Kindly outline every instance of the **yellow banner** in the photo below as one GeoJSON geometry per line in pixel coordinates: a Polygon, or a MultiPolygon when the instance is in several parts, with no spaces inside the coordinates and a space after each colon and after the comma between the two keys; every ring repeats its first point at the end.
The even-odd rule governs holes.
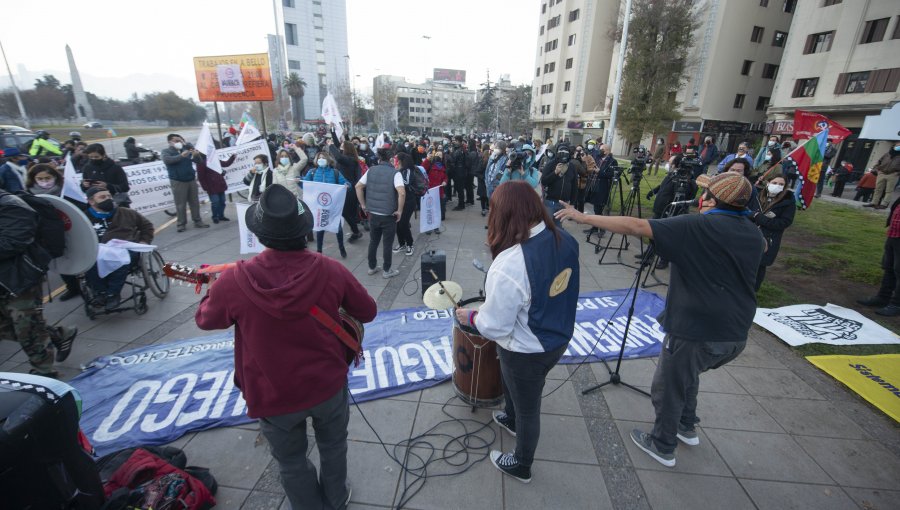
{"type": "Polygon", "coordinates": [[[884,355],[858,356],[832,355],[822,356],[810,356],[806,358],[810,362],[847,386],[900,423],[900,354],[886,354],[884,355]]]}

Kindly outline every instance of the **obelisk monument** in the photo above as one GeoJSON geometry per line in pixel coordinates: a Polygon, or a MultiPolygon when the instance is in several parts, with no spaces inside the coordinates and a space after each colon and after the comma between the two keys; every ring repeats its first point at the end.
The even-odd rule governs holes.
{"type": "Polygon", "coordinates": [[[70,46],[66,44],[66,51],[69,66],[75,104],[75,115],[79,122],[83,122],[95,120],[93,112],[81,82],[80,78],[70,46]]]}

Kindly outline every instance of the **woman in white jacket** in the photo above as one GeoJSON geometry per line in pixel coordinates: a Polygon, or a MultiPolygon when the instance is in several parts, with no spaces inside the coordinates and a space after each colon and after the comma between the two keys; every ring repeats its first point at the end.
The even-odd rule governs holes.
{"type": "Polygon", "coordinates": [[[302,198],[302,190],[298,184],[301,179],[300,171],[307,166],[308,158],[303,150],[296,147],[291,147],[298,158],[295,164],[287,147],[278,151],[273,174],[273,184],[279,184],[283,186],[294,193],[298,198],[302,198]]]}

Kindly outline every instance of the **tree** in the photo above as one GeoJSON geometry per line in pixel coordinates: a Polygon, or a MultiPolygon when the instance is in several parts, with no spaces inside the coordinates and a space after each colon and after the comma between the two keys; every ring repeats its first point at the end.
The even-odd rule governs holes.
{"type": "Polygon", "coordinates": [[[373,102],[376,122],[383,131],[389,131],[397,129],[397,92],[396,85],[385,80],[376,80],[375,86],[373,92],[373,102]]]}
{"type": "Polygon", "coordinates": [[[530,117],[529,113],[531,101],[531,87],[528,85],[521,85],[505,91],[501,98],[501,111],[505,113],[500,119],[505,121],[504,126],[508,134],[531,132],[531,128],[530,117]]]}
{"type": "Polygon", "coordinates": [[[638,143],[646,134],[654,135],[668,129],[672,122],[680,117],[679,102],[674,98],[687,79],[687,54],[693,45],[693,33],[697,25],[691,13],[693,0],[634,0],[627,44],[626,59],[623,75],[618,116],[619,130],[623,138],[630,144],[638,143]]]}
{"type": "MultiPolygon", "coordinates": [[[[482,131],[490,131],[494,129],[493,123],[496,118],[496,109],[498,105],[496,98],[496,87],[492,87],[489,80],[479,92],[481,98],[476,102],[474,110],[476,113],[476,127],[482,131]]],[[[499,130],[499,126],[495,127],[499,130]]]]}
{"type": "Polygon", "coordinates": [[[304,110],[302,100],[304,96],[307,83],[295,72],[291,72],[286,79],[284,86],[291,100],[291,107],[294,129],[299,131],[304,118],[304,110]]]}

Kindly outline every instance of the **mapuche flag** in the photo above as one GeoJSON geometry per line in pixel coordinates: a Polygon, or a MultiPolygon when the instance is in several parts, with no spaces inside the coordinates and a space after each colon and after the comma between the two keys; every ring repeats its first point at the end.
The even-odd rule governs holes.
{"type": "Polygon", "coordinates": [[[824,178],[822,174],[824,155],[830,129],[826,128],[798,147],[784,158],[783,167],[793,164],[796,165],[799,175],[795,190],[795,194],[798,206],[802,209],[808,208],[815,196],[819,179],[824,178]]]}

